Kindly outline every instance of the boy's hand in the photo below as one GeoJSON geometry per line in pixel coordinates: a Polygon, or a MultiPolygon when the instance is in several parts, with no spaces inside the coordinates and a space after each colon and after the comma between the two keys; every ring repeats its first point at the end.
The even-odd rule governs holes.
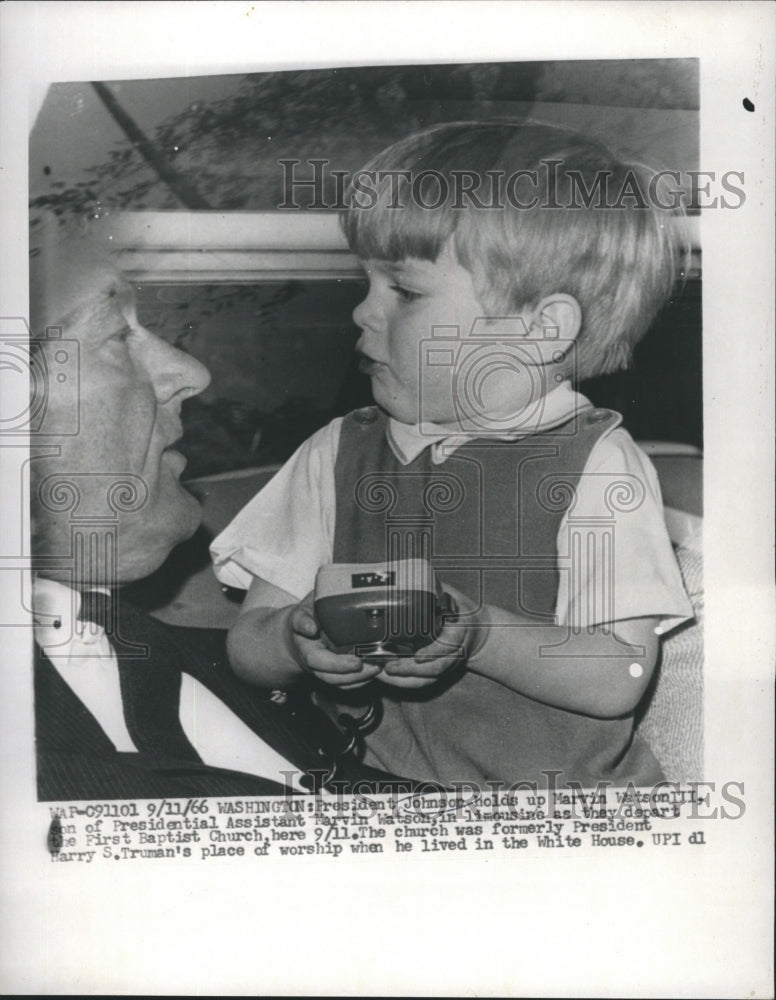
{"type": "Polygon", "coordinates": [[[311,592],[305,599],[292,609],[288,622],[291,651],[301,668],[327,684],[343,688],[354,688],[364,685],[374,678],[382,670],[379,665],[365,663],[353,654],[339,654],[332,651],[322,641],[319,627],[313,613],[313,595],[311,592]]]}
{"type": "Polygon", "coordinates": [[[481,647],[485,639],[484,619],[482,613],[472,601],[456,589],[446,584],[445,589],[455,600],[458,607],[458,616],[447,619],[438,638],[418,651],[414,657],[403,657],[388,661],[379,677],[380,682],[393,686],[405,688],[420,688],[431,685],[450,670],[467,662],[481,647]]]}

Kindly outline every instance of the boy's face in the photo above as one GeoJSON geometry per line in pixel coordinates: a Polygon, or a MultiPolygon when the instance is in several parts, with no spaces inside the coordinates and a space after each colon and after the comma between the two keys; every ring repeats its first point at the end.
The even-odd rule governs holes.
{"type": "MultiPolygon", "coordinates": [[[[471,273],[457,262],[452,248],[448,245],[434,262],[410,258],[401,261],[365,260],[361,262],[369,279],[369,290],[366,298],[354,309],[353,320],[362,332],[356,348],[363,356],[359,369],[370,376],[375,401],[395,419],[410,424],[430,422],[437,424],[455,423],[461,411],[456,406],[455,366],[450,351],[440,351],[435,347],[456,347],[456,339],[466,340],[478,319],[478,333],[487,314],[476,294],[471,273]],[[444,345],[437,340],[443,331],[444,345]]],[[[531,379],[510,368],[494,365],[482,384],[483,394],[478,403],[482,413],[497,415],[518,410],[532,401],[531,379]]],[[[474,343],[478,352],[490,350],[491,336],[498,337],[499,321],[488,325],[488,340],[474,343]]]]}

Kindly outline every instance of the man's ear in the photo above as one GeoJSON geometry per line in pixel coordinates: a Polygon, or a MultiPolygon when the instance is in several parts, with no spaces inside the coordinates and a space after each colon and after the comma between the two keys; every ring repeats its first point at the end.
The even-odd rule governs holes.
{"type": "Polygon", "coordinates": [[[557,364],[568,355],[581,329],[582,311],[578,301],[572,296],[565,293],[553,293],[540,300],[530,313],[528,336],[542,364],[557,364]],[[559,351],[563,358],[558,357],[559,351]]]}

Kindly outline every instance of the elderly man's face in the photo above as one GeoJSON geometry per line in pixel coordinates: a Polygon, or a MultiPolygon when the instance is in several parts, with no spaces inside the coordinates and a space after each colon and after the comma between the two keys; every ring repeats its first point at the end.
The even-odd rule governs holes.
{"type": "MultiPolygon", "coordinates": [[[[44,557],[71,555],[69,568],[50,569],[48,573],[74,583],[109,584],[142,578],[158,567],[174,545],[192,534],[202,518],[199,504],[178,482],[186,460],[173,446],[181,435],[180,408],[184,399],[205,389],[210,375],[199,362],[168,344],[137,323],[133,290],[113,267],[90,251],[62,245],[46,259],[33,260],[31,291],[34,333],[40,337],[45,327],[61,326],[63,338],[79,342],[80,379],[49,380],[46,425],[54,430],[73,426],[73,414],[78,411],[78,433],[44,439],[58,448],[58,454],[32,460],[32,478],[38,552],[44,557]],[[73,552],[71,527],[78,525],[80,541],[73,552]],[[111,534],[117,537],[117,559],[110,556],[111,534]]],[[[49,362],[55,362],[56,342],[44,341],[41,347],[49,362]]]]}

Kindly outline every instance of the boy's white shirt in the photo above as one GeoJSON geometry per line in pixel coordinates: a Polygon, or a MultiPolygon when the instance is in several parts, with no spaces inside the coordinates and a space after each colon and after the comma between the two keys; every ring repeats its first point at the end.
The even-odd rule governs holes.
{"type": "MultiPolygon", "coordinates": [[[[559,586],[555,612],[557,624],[584,627],[649,615],[661,619],[657,632],[665,632],[693,616],[664,521],[660,489],[654,468],[625,430],[617,426],[594,445],[576,490],[575,502],[560,523],[557,539],[559,586]],[[602,486],[625,482],[624,497],[630,488],[643,488],[643,499],[635,498],[635,509],[614,514],[605,500],[613,495],[602,486]],[[605,535],[614,539],[611,578],[603,579],[596,556],[605,535]],[[572,534],[584,532],[585,545],[573,545],[572,534]]],[[[336,501],[335,470],[342,420],[337,418],[306,441],[258,495],[252,499],[210,546],[216,574],[222,583],[246,590],[256,576],[300,600],[313,590],[317,569],[333,561],[336,501]]],[[[507,431],[503,419],[496,419],[497,429],[479,427],[476,434],[461,433],[458,427],[406,425],[389,418],[387,438],[398,460],[406,466],[430,446],[434,464],[442,464],[458,448],[474,437],[514,440],[561,425],[591,403],[565,383],[544,398],[527,416],[517,415],[507,431]]]]}

